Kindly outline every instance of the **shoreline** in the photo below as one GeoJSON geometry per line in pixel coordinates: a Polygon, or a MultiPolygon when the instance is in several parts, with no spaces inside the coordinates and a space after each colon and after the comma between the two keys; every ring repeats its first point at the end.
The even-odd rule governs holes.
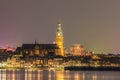
{"type": "Polygon", "coordinates": [[[71,70],[76,71],[120,71],[120,67],[109,67],[103,66],[105,67],[101,66],[94,67],[92,66],[86,66],[88,67],[84,66],[68,66],[63,68],[65,69],[63,70],[69,70],[73,71],[71,70]]]}
{"type": "Polygon", "coordinates": [[[91,66],[67,66],[61,69],[59,68],[44,68],[46,67],[38,68],[26,68],[12,67],[1,67],[0,69],[3,70],[1,69],[12,70],[19,70],[17,69],[22,70],[51,70],[60,71],[64,70],[67,71],[65,70],[76,71],[120,71],[120,67],[116,67],[104,66],[99,66],[95,67],[91,66]]]}

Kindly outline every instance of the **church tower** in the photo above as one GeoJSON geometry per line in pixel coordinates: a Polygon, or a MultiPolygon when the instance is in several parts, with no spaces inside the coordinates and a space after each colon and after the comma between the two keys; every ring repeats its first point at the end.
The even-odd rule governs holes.
{"type": "Polygon", "coordinates": [[[58,26],[56,34],[56,41],[55,41],[59,48],[57,54],[58,52],[58,55],[64,56],[64,52],[63,39],[64,37],[63,36],[62,27],[61,29],[62,25],[59,23],[57,24],[58,26]]]}

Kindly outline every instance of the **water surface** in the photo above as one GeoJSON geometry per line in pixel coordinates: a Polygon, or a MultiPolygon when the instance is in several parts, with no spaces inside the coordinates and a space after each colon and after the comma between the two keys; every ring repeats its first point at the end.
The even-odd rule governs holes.
{"type": "Polygon", "coordinates": [[[46,70],[42,71],[44,70],[6,70],[2,69],[1,71],[0,69],[0,80],[120,80],[120,72],[118,71],[62,71],[46,70]]]}

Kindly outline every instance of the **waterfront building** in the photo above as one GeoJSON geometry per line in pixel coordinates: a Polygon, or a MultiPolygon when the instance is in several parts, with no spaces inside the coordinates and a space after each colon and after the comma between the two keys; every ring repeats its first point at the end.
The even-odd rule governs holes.
{"type": "Polygon", "coordinates": [[[64,47],[63,44],[64,46],[63,41],[64,37],[63,36],[62,27],[61,29],[62,25],[59,23],[58,22],[58,26],[56,34],[56,38],[55,42],[59,48],[57,54],[58,55],[64,56],[64,47]]]}
{"type": "Polygon", "coordinates": [[[51,52],[55,52],[54,53],[58,51],[56,50],[60,48],[55,44],[40,44],[36,43],[34,44],[23,44],[22,47],[18,47],[16,50],[16,52],[21,53],[22,51],[23,55],[25,53],[31,55],[31,56],[34,55],[44,56],[51,52]]]}
{"type": "Polygon", "coordinates": [[[5,48],[0,48],[0,53],[10,53],[11,51],[11,53],[15,51],[15,48],[9,47],[5,48]]]}
{"type": "Polygon", "coordinates": [[[70,53],[75,56],[85,55],[84,54],[84,49],[83,45],[77,44],[73,44],[70,48],[70,53]]]}
{"type": "Polygon", "coordinates": [[[24,61],[23,61],[19,58],[23,55],[13,55],[12,57],[7,59],[7,65],[4,67],[20,67],[18,68],[23,67],[24,67],[24,61]]]}
{"type": "Polygon", "coordinates": [[[7,49],[0,48],[0,53],[4,53],[7,52],[7,49]]]}
{"type": "Polygon", "coordinates": [[[58,23],[58,26],[55,38],[55,43],[51,44],[38,44],[35,40],[35,44],[23,44],[20,48],[19,46],[16,50],[17,53],[26,53],[30,55],[35,55],[33,54],[37,55],[44,56],[51,52],[56,53],[54,54],[64,56],[64,52],[63,39],[64,37],[63,36],[62,27],[61,29],[61,25],[62,24],[58,23]]]}

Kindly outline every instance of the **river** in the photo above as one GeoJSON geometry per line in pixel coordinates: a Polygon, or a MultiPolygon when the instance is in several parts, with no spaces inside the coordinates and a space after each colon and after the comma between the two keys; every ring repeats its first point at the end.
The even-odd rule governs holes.
{"type": "Polygon", "coordinates": [[[120,80],[120,72],[118,71],[62,71],[46,70],[11,70],[1,69],[0,72],[0,80],[120,80]]]}

